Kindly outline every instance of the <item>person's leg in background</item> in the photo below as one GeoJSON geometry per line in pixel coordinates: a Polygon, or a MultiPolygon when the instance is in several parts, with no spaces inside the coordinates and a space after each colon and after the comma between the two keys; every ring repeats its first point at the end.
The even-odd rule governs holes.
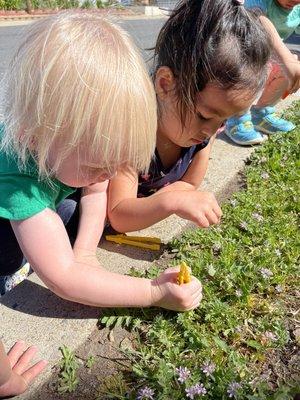
{"type": "MultiPolygon", "coordinates": [[[[284,133],[289,132],[295,128],[294,124],[278,116],[275,111],[275,105],[284,97],[287,92],[289,82],[282,68],[277,62],[273,62],[270,67],[270,74],[262,94],[257,103],[253,106],[249,112],[241,116],[228,119],[225,128],[226,135],[232,139],[236,143],[242,145],[248,145],[259,144],[267,139],[263,134],[284,133]]],[[[285,42],[287,46],[295,55],[295,63],[299,60],[300,49],[298,43],[300,43],[300,35],[294,34],[285,42]]]]}
{"type": "MultiPolygon", "coordinates": [[[[288,89],[289,83],[287,78],[283,70],[279,64],[274,62],[269,77],[262,95],[256,105],[251,108],[252,121],[255,129],[263,133],[269,134],[278,133],[276,132],[283,133],[289,132],[295,128],[294,124],[278,116],[275,111],[275,106],[284,96],[288,89]]],[[[297,62],[297,56],[295,56],[295,62],[297,62]]]]}

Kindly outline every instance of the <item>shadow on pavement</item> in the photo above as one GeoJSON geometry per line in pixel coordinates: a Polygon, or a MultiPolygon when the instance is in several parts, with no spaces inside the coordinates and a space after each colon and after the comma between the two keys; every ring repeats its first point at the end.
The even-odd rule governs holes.
{"type": "Polygon", "coordinates": [[[65,300],[57,296],[48,289],[28,279],[22,282],[10,292],[1,298],[0,302],[2,305],[20,312],[35,316],[51,318],[72,319],[83,319],[98,318],[100,313],[99,308],[84,305],[65,300]]]}

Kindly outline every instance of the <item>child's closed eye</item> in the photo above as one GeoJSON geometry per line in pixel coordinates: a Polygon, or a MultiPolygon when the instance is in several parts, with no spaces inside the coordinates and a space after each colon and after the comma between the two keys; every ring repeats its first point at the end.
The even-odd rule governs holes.
{"type": "Polygon", "coordinates": [[[203,121],[207,121],[208,120],[212,118],[208,118],[204,116],[199,112],[196,113],[196,114],[199,119],[203,121]]]}

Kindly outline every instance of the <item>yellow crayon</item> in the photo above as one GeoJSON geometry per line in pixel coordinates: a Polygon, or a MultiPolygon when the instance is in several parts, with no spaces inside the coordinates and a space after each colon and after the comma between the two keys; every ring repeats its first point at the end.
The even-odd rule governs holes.
{"type": "Polygon", "coordinates": [[[182,262],[180,265],[180,270],[177,277],[177,283],[180,285],[185,283],[189,283],[191,280],[190,268],[189,268],[185,262],[182,262]]]}

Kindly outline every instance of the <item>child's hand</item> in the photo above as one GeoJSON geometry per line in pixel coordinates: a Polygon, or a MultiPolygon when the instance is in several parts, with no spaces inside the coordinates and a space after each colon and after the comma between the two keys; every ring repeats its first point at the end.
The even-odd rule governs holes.
{"type": "Polygon", "coordinates": [[[180,217],[191,221],[202,228],[206,228],[213,224],[219,223],[222,215],[222,212],[217,202],[213,193],[207,192],[201,192],[195,190],[191,191],[183,191],[178,193],[177,200],[177,209],[175,213],[180,217]]]}
{"type": "Polygon", "coordinates": [[[152,281],[152,305],[176,311],[184,311],[191,310],[199,306],[202,299],[202,286],[198,278],[192,277],[191,282],[186,284],[178,285],[177,280],[179,270],[180,272],[180,267],[173,267],[166,270],[157,278],[152,281]]]}
{"type": "Polygon", "coordinates": [[[30,384],[42,371],[45,367],[48,361],[42,360],[30,367],[29,365],[37,350],[36,347],[32,346],[27,348],[26,343],[19,341],[11,348],[7,355],[11,365],[12,369],[10,379],[4,384],[0,388],[0,397],[15,396],[24,393],[28,388],[30,384]]]}

